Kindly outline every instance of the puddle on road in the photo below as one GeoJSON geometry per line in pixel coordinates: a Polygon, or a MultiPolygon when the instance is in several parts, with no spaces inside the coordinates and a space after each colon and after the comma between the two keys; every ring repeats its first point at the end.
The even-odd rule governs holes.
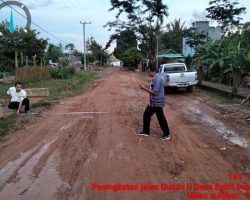
{"type": "Polygon", "coordinates": [[[228,140],[233,143],[238,145],[242,147],[247,147],[248,145],[247,139],[246,139],[238,134],[236,133],[221,122],[221,121],[214,118],[201,111],[200,109],[195,106],[189,106],[187,107],[182,109],[182,112],[186,115],[188,119],[193,120],[191,121],[202,123],[202,125],[206,126],[215,130],[215,134],[219,135],[219,136],[228,140]]]}

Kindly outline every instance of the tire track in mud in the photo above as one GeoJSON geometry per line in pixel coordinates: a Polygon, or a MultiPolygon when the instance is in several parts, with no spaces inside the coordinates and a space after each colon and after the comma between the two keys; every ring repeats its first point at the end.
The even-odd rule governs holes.
{"type": "Polygon", "coordinates": [[[95,124],[96,119],[83,120],[79,120],[72,128],[72,129],[65,138],[62,139],[60,147],[60,153],[61,159],[58,169],[61,174],[63,174],[62,179],[70,185],[70,190],[64,191],[60,191],[58,194],[58,199],[67,199],[71,196],[71,199],[82,199],[83,187],[84,183],[83,182],[83,172],[82,170],[88,158],[95,143],[96,135],[96,122],[95,124]]]}
{"type": "MultiPolygon", "coordinates": [[[[73,117],[69,120],[67,116],[58,116],[58,122],[52,125],[56,125],[55,128],[50,128],[46,125],[45,131],[40,129],[35,133],[39,135],[44,135],[44,131],[49,132],[50,137],[43,139],[35,148],[23,153],[25,156],[21,157],[19,160],[12,162],[0,171],[6,174],[6,169],[10,169],[9,172],[5,177],[1,176],[1,182],[2,184],[1,188],[3,195],[0,192],[0,196],[4,196],[4,195],[9,193],[8,191],[9,189],[18,188],[14,193],[13,191],[10,200],[16,196],[24,197],[27,194],[29,194],[29,189],[35,182],[39,177],[40,174],[46,166],[44,165],[53,157],[55,152],[61,144],[62,140],[66,140],[71,137],[68,133],[74,133],[74,131],[66,130],[71,128],[74,126],[81,127],[80,134],[84,135],[80,139],[77,138],[77,142],[87,140],[91,147],[94,145],[94,134],[83,134],[81,133],[89,133],[85,130],[94,130],[91,126],[90,120],[86,121],[85,117],[79,120],[79,117],[73,117]],[[82,126],[85,122],[86,126],[82,126]],[[57,123],[60,122],[60,124],[57,123]]],[[[6,195],[5,199],[9,199],[6,195]]],[[[60,110],[60,104],[59,107],[60,110]]],[[[89,106],[92,107],[92,105],[89,106]]],[[[90,117],[93,118],[93,116],[90,117]]]]}
{"type": "MultiPolygon", "coordinates": [[[[57,147],[57,141],[60,136],[62,129],[58,130],[51,139],[49,141],[47,140],[42,141],[38,146],[38,148],[31,149],[29,152],[24,152],[28,154],[29,154],[26,159],[25,159],[19,164],[17,164],[13,163],[12,169],[14,169],[12,173],[8,179],[7,184],[4,185],[0,194],[3,193],[4,199],[12,199],[16,197],[17,196],[22,196],[26,194],[29,190],[29,189],[34,183],[38,177],[44,166],[44,163],[46,163],[57,147]],[[7,194],[9,196],[4,196],[7,194]]],[[[5,168],[3,168],[0,173],[5,171],[5,168]]],[[[9,165],[5,167],[8,169],[9,165]]]]}

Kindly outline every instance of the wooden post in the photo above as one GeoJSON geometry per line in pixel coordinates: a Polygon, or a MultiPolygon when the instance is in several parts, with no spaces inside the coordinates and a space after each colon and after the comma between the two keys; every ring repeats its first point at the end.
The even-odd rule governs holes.
{"type": "Polygon", "coordinates": [[[26,67],[28,67],[28,56],[26,56],[26,67]]]}
{"type": "Polygon", "coordinates": [[[4,117],[3,108],[2,104],[0,104],[0,119],[2,119],[4,117]]]}
{"type": "Polygon", "coordinates": [[[238,88],[240,81],[240,69],[238,68],[234,68],[233,71],[233,81],[232,92],[233,94],[237,94],[238,92],[238,88]]]}
{"type": "Polygon", "coordinates": [[[20,53],[21,59],[21,66],[23,66],[24,62],[23,52],[20,53]]]}
{"type": "Polygon", "coordinates": [[[16,50],[15,53],[15,68],[18,68],[18,54],[16,50]]]}
{"type": "Polygon", "coordinates": [[[33,56],[33,66],[36,66],[36,58],[37,57],[33,56]]]}

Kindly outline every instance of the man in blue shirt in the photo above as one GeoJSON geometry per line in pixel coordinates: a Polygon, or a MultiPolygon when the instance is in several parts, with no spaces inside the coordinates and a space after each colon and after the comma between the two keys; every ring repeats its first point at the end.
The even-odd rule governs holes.
{"type": "Polygon", "coordinates": [[[158,121],[163,132],[162,140],[169,140],[170,138],[170,134],[168,124],[164,115],[163,108],[165,105],[165,98],[164,87],[162,78],[160,74],[156,73],[156,69],[155,66],[151,65],[148,68],[148,73],[149,77],[152,77],[151,86],[150,84],[150,89],[149,89],[144,86],[140,84],[139,85],[140,89],[141,89],[149,93],[149,104],[146,109],[143,116],[143,131],[138,133],[138,135],[149,136],[150,132],[150,126],[151,116],[155,113],[156,113],[158,121]]]}

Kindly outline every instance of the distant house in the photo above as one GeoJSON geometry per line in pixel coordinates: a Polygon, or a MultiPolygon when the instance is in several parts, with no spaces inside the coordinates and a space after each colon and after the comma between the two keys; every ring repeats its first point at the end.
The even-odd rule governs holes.
{"type": "Polygon", "coordinates": [[[107,64],[112,66],[116,66],[117,67],[122,66],[122,61],[118,59],[112,54],[107,61],[107,64]]]}
{"type": "Polygon", "coordinates": [[[80,56],[79,56],[70,55],[66,56],[63,58],[69,62],[69,66],[71,67],[80,66],[82,65],[81,58],[80,56]]]}
{"type": "MultiPolygon", "coordinates": [[[[216,41],[221,39],[222,32],[221,28],[217,26],[218,27],[213,27],[209,26],[209,21],[197,21],[192,24],[192,28],[197,32],[199,33],[203,33],[207,35],[207,37],[211,39],[212,41],[216,41]]],[[[193,55],[195,52],[193,48],[192,48],[187,44],[188,38],[183,38],[183,44],[182,53],[184,54],[193,55]]]]}

